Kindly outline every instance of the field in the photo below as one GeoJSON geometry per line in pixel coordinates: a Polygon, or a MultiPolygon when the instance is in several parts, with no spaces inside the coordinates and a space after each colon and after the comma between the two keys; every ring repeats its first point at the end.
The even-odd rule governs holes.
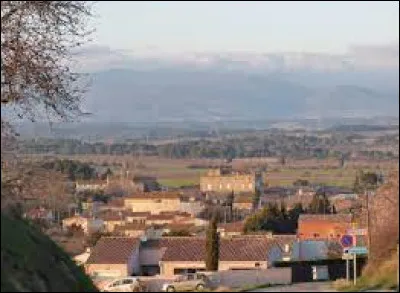
{"type": "MultiPolygon", "coordinates": [[[[305,179],[312,183],[323,183],[329,185],[348,187],[352,187],[358,169],[375,171],[380,170],[385,174],[398,163],[394,161],[376,161],[368,160],[351,161],[343,168],[339,168],[337,160],[288,160],[285,166],[282,166],[277,158],[253,158],[251,159],[235,159],[232,164],[237,169],[244,169],[250,167],[263,166],[268,168],[264,180],[270,186],[288,186],[298,179],[305,179]]],[[[156,176],[161,184],[171,187],[176,187],[199,184],[200,176],[206,172],[206,167],[220,165],[223,161],[215,159],[170,159],[155,157],[143,157],[139,158],[131,156],[89,155],[80,156],[57,156],[60,158],[67,158],[91,163],[100,165],[105,163],[115,167],[111,168],[117,173],[121,168],[117,164],[125,164],[126,169],[132,174],[154,176],[156,176]],[[189,168],[194,165],[205,167],[203,168],[189,168]]],[[[30,158],[38,159],[41,156],[36,155],[30,158]]]]}

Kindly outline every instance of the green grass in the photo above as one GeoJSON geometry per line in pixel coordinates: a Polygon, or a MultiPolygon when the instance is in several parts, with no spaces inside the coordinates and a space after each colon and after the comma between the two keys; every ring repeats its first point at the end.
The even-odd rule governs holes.
{"type": "Polygon", "coordinates": [[[397,260],[397,254],[391,258],[385,261],[378,265],[370,265],[370,267],[363,271],[363,275],[357,279],[356,286],[352,283],[347,284],[343,280],[336,282],[335,286],[339,291],[346,292],[358,291],[373,290],[377,290],[382,289],[391,290],[398,289],[397,278],[397,260]]]}
{"type": "Polygon", "coordinates": [[[1,214],[1,252],[2,256],[1,283],[1,292],[9,291],[14,292],[28,291],[67,292],[98,292],[90,279],[86,276],[82,269],[78,268],[68,255],[51,240],[28,223],[23,220],[13,219],[1,214]]]}
{"type": "Polygon", "coordinates": [[[179,187],[183,186],[194,185],[199,184],[199,179],[193,178],[166,178],[164,179],[159,179],[158,182],[164,186],[171,187],[179,187]]]}
{"type": "Polygon", "coordinates": [[[294,181],[300,179],[304,179],[314,184],[324,184],[336,186],[347,187],[351,187],[353,186],[356,174],[356,169],[352,168],[336,169],[337,168],[319,169],[313,169],[309,168],[299,169],[293,169],[283,168],[285,169],[273,170],[267,172],[266,177],[266,182],[271,186],[285,186],[292,185],[294,181]]]}

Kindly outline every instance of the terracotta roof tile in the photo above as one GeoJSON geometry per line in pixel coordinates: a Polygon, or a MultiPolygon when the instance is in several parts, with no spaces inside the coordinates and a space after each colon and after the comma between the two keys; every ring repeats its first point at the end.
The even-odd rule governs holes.
{"type": "Polygon", "coordinates": [[[167,191],[156,191],[152,192],[148,192],[132,194],[131,196],[125,198],[125,200],[140,199],[178,199],[182,196],[181,195],[179,192],[167,191]]]}
{"type": "Polygon", "coordinates": [[[125,216],[132,217],[147,217],[152,214],[149,212],[130,212],[125,216]]]}
{"type": "MultiPolygon", "coordinates": [[[[220,261],[265,261],[267,258],[267,253],[273,246],[278,244],[273,239],[269,239],[265,237],[237,237],[229,239],[223,238],[220,239],[220,261]]],[[[162,261],[205,261],[206,244],[205,238],[193,237],[164,237],[160,243],[160,247],[165,247],[165,252],[162,257],[162,261]]]]}
{"type": "Polygon", "coordinates": [[[147,228],[146,227],[145,223],[139,222],[133,222],[131,223],[127,223],[124,225],[119,225],[115,226],[115,230],[116,232],[125,231],[143,231],[147,228]]]}
{"type": "Polygon", "coordinates": [[[140,242],[138,238],[126,237],[102,237],[97,243],[93,249],[91,254],[87,261],[87,264],[127,264],[129,258],[133,252],[140,242]]]}
{"type": "Polygon", "coordinates": [[[174,220],[175,216],[174,215],[166,214],[167,215],[163,214],[157,214],[155,215],[149,215],[147,218],[148,221],[161,220],[172,220],[170,221],[174,220]]]}
{"type": "Polygon", "coordinates": [[[218,227],[219,229],[223,229],[226,232],[243,232],[244,230],[244,222],[240,221],[241,222],[228,223],[224,224],[220,224],[218,227]]]}
{"type": "Polygon", "coordinates": [[[325,221],[341,223],[351,223],[352,221],[352,215],[350,214],[301,214],[299,217],[298,221],[300,222],[309,221],[325,221]]]}

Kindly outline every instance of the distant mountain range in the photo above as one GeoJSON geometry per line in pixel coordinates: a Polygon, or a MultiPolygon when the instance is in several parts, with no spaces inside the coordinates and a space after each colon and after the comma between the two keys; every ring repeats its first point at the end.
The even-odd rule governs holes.
{"type": "Polygon", "coordinates": [[[343,75],[349,77],[345,80],[340,80],[340,73],[310,72],[308,76],[303,71],[286,73],[251,73],[238,71],[230,72],[220,72],[211,69],[203,70],[177,68],[173,69],[158,69],[148,70],[116,69],[93,73],[91,90],[87,94],[84,109],[92,113],[91,121],[136,122],[178,121],[207,121],[308,118],[337,117],[398,116],[399,97],[398,92],[398,83],[392,75],[397,75],[389,71],[361,72],[344,72],[343,75]]]}
{"type": "Polygon", "coordinates": [[[132,52],[111,49],[107,47],[85,47],[76,53],[80,71],[91,72],[93,81],[92,86],[86,97],[85,109],[93,113],[92,121],[132,122],[183,121],[212,121],[335,117],[398,116],[399,94],[399,48],[397,44],[388,46],[367,46],[351,48],[348,53],[334,55],[318,53],[266,53],[244,52],[196,53],[168,54],[155,50],[132,52]]]}

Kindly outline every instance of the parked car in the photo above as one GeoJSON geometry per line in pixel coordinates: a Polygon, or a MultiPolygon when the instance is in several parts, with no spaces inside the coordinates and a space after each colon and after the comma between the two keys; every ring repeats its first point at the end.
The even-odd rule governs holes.
{"type": "Polygon", "coordinates": [[[179,276],[176,280],[170,283],[165,283],[162,288],[162,291],[167,292],[185,291],[194,290],[200,291],[205,289],[205,288],[209,287],[209,282],[207,276],[203,274],[198,273],[194,273],[192,274],[187,274],[179,276]]]}
{"type": "Polygon", "coordinates": [[[139,286],[139,280],[135,277],[126,277],[124,278],[116,279],[106,284],[102,289],[103,292],[136,292],[139,286]]]}

